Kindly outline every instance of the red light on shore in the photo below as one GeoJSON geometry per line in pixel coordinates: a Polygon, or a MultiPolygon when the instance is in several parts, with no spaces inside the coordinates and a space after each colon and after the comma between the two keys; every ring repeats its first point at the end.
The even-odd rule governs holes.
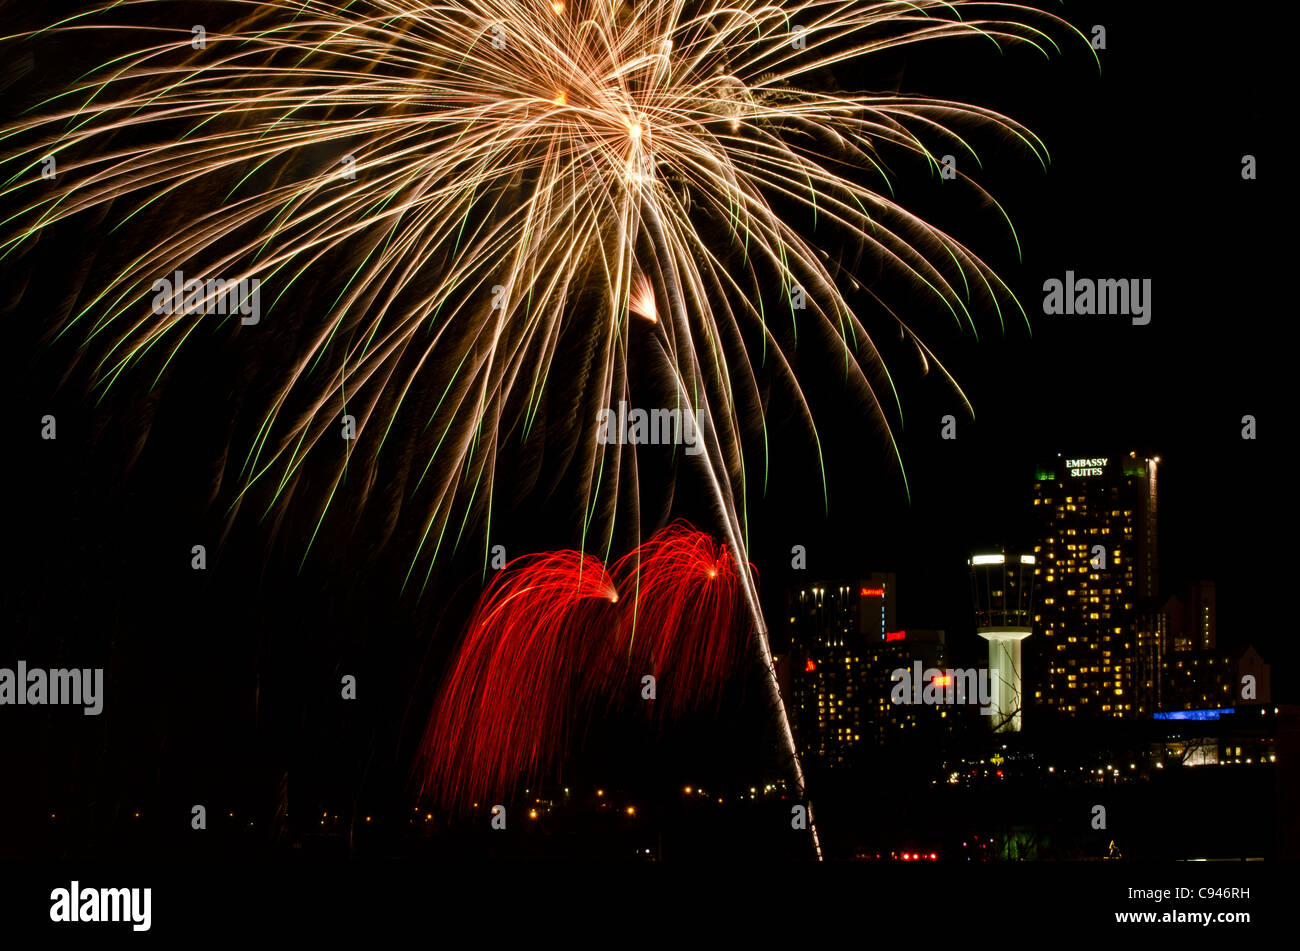
{"type": "Polygon", "coordinates": [[[903,640],[906,635],[906,631],[887,632],[885,636],[885,641],[894,641],[903,640]]]}
{"type": "Polygon", "coordinates": [[[872,588],[862,587],[859,594],[864,597],[878,597],[883,598],[885,594],[884,588],[872,588]]]}
{"type": "Polygon", "coordinates": [[[816,669],[816,663],[811,659],[807,659],[805,666],[805,672],[814,672],[816,669]]]}

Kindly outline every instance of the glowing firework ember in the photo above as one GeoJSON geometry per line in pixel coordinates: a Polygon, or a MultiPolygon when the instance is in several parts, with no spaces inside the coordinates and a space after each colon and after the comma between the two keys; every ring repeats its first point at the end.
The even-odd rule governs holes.
{"type": "Polygon", "coordinates": [[[424,743],[425,791],[455,809],[474,801],[496,802],[524,779],[535,780],[559,766],[575,724],[599,705],[627,703],[639,697],[644,675],[656,677],[655,714],[667,717],[715,697],[742,657],[749,629],[740,598],[740,580],[732,556],[706,535],[681,523],[662,530],[619,563],[610,576],[595,558],[568,550],[519,560],[503,569],[484,592],[473,613],[438,700],[424,743]]]}
{"type": "Polygon", "coordinates": [[[255,328],[225,318],[232,331],[290,341],[291,365],[279,366],[239,469],[232,511],[259,485],[271,507],[306,485],[314,518],[349,493],[357,509],[378,493],[384,521],[399,510],[414,524],[412,567],[458,539],[471,513],[491,515],[500,450],[511,436],[569,445],[566,457],[601,545],[610,545],[616,503],[636,502],[635,468],[624,447],[596,444],[583,422],[627,396],[631,313],[657,323],[684,390],[711,403],[720,472],[744,506],[740,433],[758,429],[759,382],[743,341],[762,341],[763,363],[790,384],[802,412],[808,412],[776,332],[808,328],[844,353],[836,360],[877,410],[868,374],[883,370],[869,335],[839,288],[850,279],[820,251],[818,240],[853,241],[964,319],[969,300],[1010,301],[1006,287],[970,250],[890,199],[882,149],[936,163],[925,139],[964,153],[963,124],[989,124],[1042,156],[1035,137],[1007,117],[975,106],[924,97],[824,90],[836,64],[911,44],[962,37],[1050,46],[1044,28],[1062,21],[1025,6],[949,0],[842,2],[546,0],[352,0],[219,0],[207,30],[112,23],[107,15],[175,21],[161,0],[131,0],[66,20],[44,32],[121,36],[134,47],[5,129],[4,193],[28,203],[8,221],[7,254],[64,221],[86,220],[113,204],[113,245],[126,262],[96,277],[60,329],[96,349],[98,383],[106,389],[131,367],[152,360],[160,373],[219,301],[214,282],[260,281],[266,312],[255,328]],[[153,309],[156,281],[179,271],[204,281],[181,308],[153,309]],[[336,430],[342,417],[355,419],[355,435],[341,451],[336,430]],[[331,478],[303,481],[309,458],[331,478]],[[794,209],[814,218],[817,237],[789,214],[794,209]],[[313,287],[322,300],[303,307],[298,295],[313,287]],[[39,173],[56,160],[52,182],[39,173]]]}

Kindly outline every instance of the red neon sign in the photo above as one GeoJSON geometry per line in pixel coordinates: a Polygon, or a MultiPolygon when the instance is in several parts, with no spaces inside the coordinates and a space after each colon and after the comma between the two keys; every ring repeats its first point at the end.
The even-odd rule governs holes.
{"type": "Polygon", "coordinates": [[[806,660],[805,671],[807,672],[811,672],[815,671],[816,667],[815,662],[811,659],[806,660]]]}
{"type": "Polygon", "coordinates": [[[906,634],[905,630],[899,630],[901,631],[886,632],[885,637],[885,641],[893,641],[902,640],[905,638],[906,634]]]}
{"type": "Polygon", "coordinates": [[[885,594],[884,588],[872,588],[862,587],[859,594],[864,597],[878,597],[883,598],[885,594]]]}

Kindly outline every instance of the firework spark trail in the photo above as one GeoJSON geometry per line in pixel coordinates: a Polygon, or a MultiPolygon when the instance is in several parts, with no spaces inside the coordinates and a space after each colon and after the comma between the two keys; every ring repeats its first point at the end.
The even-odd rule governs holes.
{"type": "MultiPolygon", "coordinates": [[[[149,359],[161,373],[204,316],[150,313],[151,280],[176,271],[235,280],[260,276],[275,299],[267,318],[295,325],[303,342],[295,364],[282,373],[244,456],[231,514],[262,486],[267,508],[296,496],[309,457],[336,477],[305,500],[319,525],[345,488],[366,503],[388,444],[419,471],[399,479],[417,528],[409,580],[460,539],[471,510],[490,513],[500,447],[572,401],[547,402],[566,351],[590,352],[595,371],[581,401],[594,412],[626,384],[627,316],[647,242],[643,208],[656,210],[691,321],[672,353],[692,357],[729,442],[764,421],[738,418],[738,406],[757,406],[758,370],[742,346],[744,328],[762,340],[762,362],[791,388],[810,428],[813,421],[783,348],[768,287],[808,290],[807,314],[788,313],[843,352],[850,383],[874,402],[870,373],[889,381],[869,334],[837,286],[851,277],[835,272],[787,212],[803,206],[826,232],[856,242],[969,322],[973,300],[1001,309],[1015,298],[973,252],[889,198],[886,148],[937,165],[928,140],[973,155],[962,127],[983,124],[1045,158],[1033,133],[995,111],[934,98],[808,89],[837,64],[914,44],[965,37],[1048,49],[1063,21],[1024,5],[940,0],[799,3],[579,0],[554,7],[545,0],[355,0],[221,0],[213,9],[233,19],[194,51],[189,30],[114,23],[111,15],[167,14],[157,0],[119,0],[35,34],[115,31],[137,45],[0,131],[0,194],[27,203],[4,219],[6,254],[40,232],[112,201],[121,240],[152,206],[170,210],[168,230],[123,243],[131,254],[60,328],[85,339],[104,390],[149,359]],[[293,293],[326,275],[333,306],[288,309],[293,293]],[[219,184],[226,199],[198,209],[184,203],[189,187],[219,184]],[[357,417],[357,437],[343,454],[332,436],[343,412],[357,417]],[[874,188],[836,169],[855,165],[881,180],[874,188]],[[60,161],[53,184],[37,174],[46,155],[60,161]],[[338,175],[342,157],[353,156],[355,180],[338,175]]],[[[582,492],[594,547],[610,545],[626,449],[602,445],[584,451],[582,492]]],[[[909,328],[908,338],[942,371],[909,328]]]]}
{"type": "Polygon", "coordinates": [[[729,551],[686,523],[674,523],[651,537],[607,572],[595,557],[567,550],[519,559],[503,568],[480,596],[444,682],[422,744],[423,785],[421,790],[456,812],[472,802],[499,802],[521,783],[555,774],[578,724],[598,710],[626,706],[638,698],[643,675],[657,677],[654,717],[661,721],[716,698],[737,667],[750,632],[739,598],[741,576],[729,551]]]}
{"type": "Polygon", "coordinates": [[[699,384],[702,377],[696,352],[688,348],[685,361],[671,358],[676,339],[690,340],[689,319],[685,309],[683,281],[660,217],[652,202],[643,206],[647,228],[651,238],[658,281],[668,302],[669,326],[659,322],[653,291],[654,282],[642,275],[637,284],[637,312],[655,324],[656,338],[662,348],[683,412],[691,415],[706,452],[698,456],[732,550],[739,554],[738,572],[746,606],[752,619],[754,652],[764,678],[764,687],[796,798],[802,800],[807,812],[809,837],[818,861],[823,857],[804,772],[780,687],[768,637],[768,631],[747,555],[746,534],[732,483],[743,483],[743,457],[737,449],[739,439],[724,440],[709,411],[707,389],[699,384]],[[741,479],[731,479],[733,467],[742,473],[741,479]]]}
{"type": "Polygon", "coordinates": [[[578,552],[563,551],[515,560],[500,571],[479,599],[437,701],[423,745],[427,776],[424,788],[441,801],[462,807],[470,801],[489,801],[512,788],[521,777],[533,778],[558,769],[584,687],[579,678],[605,678],[613,625],[605,610],[619,599],[612,579],[598,559],[578,552]]]}
{"type": "MultiPolygon", "coordinates": [[[[721,519],[733,550],[741,555],[736,570],[753,626],[752,641],[759,666],[763,673],[765,690],[797,799],[802,799],[807,812],[808,830],[814,853],[820,862],[823,856],[811,800],[807,795],[806,780],[780,687],[774,658],[771,653],[768,632],[744,542],[745,537],[730,480],[718,478],[718,470],[727,471],[723,444],[709,418],[706,403],[701,414],[694,409],[688,389],[671,360],[669,368],[676,384],[679,398],[685,405],[683,410],[695,419],[695,429],[704,443],[706,451],[700,458],[721,519]]],[[[640,312],[649,319],[657,321],[653,298],[651,294],[642,297],[640,312]]],[[[672,311],[680,311],[680,297],[669,274],[667,286],[672,311]]],[[[665,350],[669,345],[667,335],[662,333],[660,341],[665,350]]]]}

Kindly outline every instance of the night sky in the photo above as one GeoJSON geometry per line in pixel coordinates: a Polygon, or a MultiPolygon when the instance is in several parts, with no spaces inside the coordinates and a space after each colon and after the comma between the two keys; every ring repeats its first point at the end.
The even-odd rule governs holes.
{"type": "MultiPolygon", "coordinates": [[[[762,492],[762,443],[749,445],[751,555],[778,646],[786,588],[815,579],[897,571],[902,625],[944,628],[958,657],[976,655],[965,560],[974,547],[1032,543],[1029,520],[1035,459],[1144,452],[1160,455],[1160,578],[1165,594],[1198,577],[1218,582],[1219,645],[1254,644],[1272,664],[1275,699],[1296,699],[1284,671],[1296,658],[1288,621],[1275,610],[1289,588],[1280,551],[1290,512],[1286,380],[1282,260],[1284,159],[1266,95],[1285,31],[1236,20],[1214,21],[1148,4],[1072,3],[1058,9],[1087,35],[1095,22],[1108,28],[1100,75],[1083,39],[1063,39],[1063,53],[1046,60],[1028,48],[1002,53],[974,39],[878,59],[854,82],[976,102],[1019,119],[1043,139],[1053,159],[1045,174],[1031,154],[989,133],[974,136],[985,166],[973,175],[1002,204],[1017,229],[1023,261],[1002,219],[958,187],[900,159],[898,199],[982,256],[1012,287],[1032,319],[976,312],[979,339],[925,300],[893,301],[965,390],[976,410],[973,422],[938,373],[923,374],[911,347],[899,346],[891,319],[861,298],[863,317],[889,362],[903,411],[885,402],[906,469],[907,489],[879,427],[847,394],[833,353],[810,342],[795,355],[823,441],[828,502],[810,437],[778,383],[769,391],[770,476],[762,492]],[[1042,283],[1069,270],[1081,277],[1152,279],[1152,323],[1140,328],[1122,317],[1044,317],[1042,283]],[[790,547],[807,546],[807,573],[790,571],[790,547]],[[1260,180],[1242,181],[1241,157],[1258,157],[1260,180]],[[958,439],[940,439],[940,417],[957,415],[958,439]],[[1258,441],[1241,439],[1242,415],[1258,418],[1258,441]]],[[[10,363],[1,383],[12,437],[3,477],[9,557],[0,605],[6,625],[0,662],[108,667],[111,711],[96,720],[7,711],[28,728],[0,730],[0,755],[33,779],[13,794],[24,809],[85,796],[105,803],[264,800],[287,768],[301,783],[404,805],[411,754],[447,651],[480,586],[481,552],[450,561],[422,595],[399,589],[407,562],[400,542],[380,547],[373,530],[327,532],[300,571],[302,525],[291,519],[277,533],[248,509],[228,533],[211,488],[238,409],[258,394],[235,395],[240,373],[221,361],[248,351],[224,342],[188,355],[154,395],[142,376],[133,394],[94,404],[66,341],[51,343],[47,315],[73,298],[89,237],[64,235],[67,241],[0,264],[10,363]],[[365,710],[337,712],[338,676],[357,673],[365,710]],[[209,570],[189,570],[190,545],[209,545],[209,570]],[[39,419],[57,415],[58,441],[41,441],[39,419]]],[[[540,487],[495,514],[510,553],[577,543],[569,513],[540,487]]],[[[682,466],[672,512],[717,531],[694,472],[682,466]]],[[[863,283],[889,291],[889,280],[868,260],[854,270],[863,283]]],[[[707,733],[687,758],[718,750],[718,735],[707,733]]],[[[37,97],[28,77],[20,106],[37,97]]]]}
{"type": "Polygon", "coordinates": [[[777,464],[754,547],[769,582],[790,579],[780,552],[809,537],[809,575],[844,575],[855,569],[899,571],[900,624],[948,629],[950,643],[971,637],[965,560],[973,546],[1032,543],[1031,490],[1035,459],[1145,452],[1160,456],[1160,570],[1163,593],[1175,593],[1187,579],[1217,581],[1220,642],[1257,645],[1278,668],[1295,648],[1279,633],[1271,595],[1284,584],[1278,551],[1285,473],[1279,430],[1264,434],[1283,406],[1277,275],[1284,273],[1273,219],[1282,203],[1278,178],[1241,181],[1241,156],[1251,152],[1264,164],[1277,139],[1263,96],[1273,62],[1255,26],[1217,22],[1212,42],[1201,39],[1202,24],[1129,4],[1083,4],[1065,12],[1087,35],[1095,22],[1108,26],[1101,76],[1078,45],[1046,63],[1029,50],[980,57],[977,45],[950,59],[911,56],[899,72],[906,88],[972,99],[1023,121],[1043,139],[1053,159],[1046,175],[1032,158],[986,143],[979,180],[1010,214],[1024,250],[1023,262],[994,214],[946,214],[935,180],[915,176],[901,193],[996,267],[1031,315],[1032,336],[1017,315],[1001,333],[995,313],[977,315],[980,338],[956,331],[950,316],[932,313],[911,322],[969,395],[976,419],[963,418],[959,400],[934,372],[925,378],[904,350],[894,365],[905,425],[900,438],[911,501],[873,428],[839,412],[833,391],[825,398],[830,516],[824,516],[817,473],[786,457],[777,464]],[[1123,317],[1043,316],[1043,281],[1075,276],[1151,278],[1152,323],[1136,327],[1123,317]],[[1252,413],[1264,429],[1255,443],[1241,439],[1241,416],[1252,413]],[[958,417],[958,439],[941,441],[939,419],[948,412],[958,417]]]}

